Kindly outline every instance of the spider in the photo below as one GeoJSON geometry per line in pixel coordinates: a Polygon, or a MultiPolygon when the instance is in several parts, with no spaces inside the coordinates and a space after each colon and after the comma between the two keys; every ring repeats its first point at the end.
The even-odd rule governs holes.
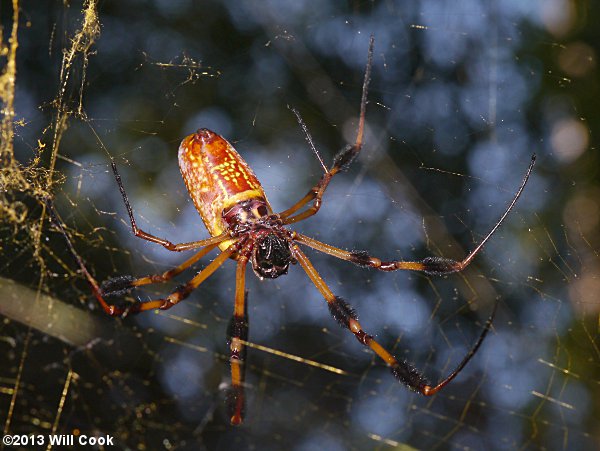
{"type": "Polygon", "coordinates": [[[334,294],[299,246],[304,245],[346,261],[383,271],[409,270],[420,271],[433,277],[461,271],[468,266],[512,210],[525,187],[535,162],[533,156],[520,186],[504,213],[483,240],[461,261],[438,257],[428,257],[419,261],[382,260],[363,251],[347,251],[321,242],[291,230],[287,226],[309,218],[319,211],[326,190],[333,177],[351,164],[362,148],[368,87],[370,81],[374,41],[371,35],[363,84],[356,141],[344,147],[335,157],[329,170],[323,163],[299,114],[292,109],[312,149],[317,155],[325,170],[319,181],[295,204],[283,212],[274,213],[261,185],[251,169],[228,141],[209,129],[200,129],[183,140],[179,148],[179,165],[186,187],[211,237],[205,240],[176,244],[143,231],[137,226],[129,200],[114,160],[111,165],[129,217],[133,234],[175,252],[200,249],[197,253],[176,267],[161,274],[142,277],[120,276],[110,279],[99,285],[88,271],[61,227],[69,246],[103,310],[111,316],[119,316],[157,309],[169,309],[185,299],[228,259],[236,260],[234,311],[228,332],[231,372],[231,387],[228,399],[230,421],[234,426],[242,423],[245,409],[244,380],[245,343],[248,336],[248,318],[246,308],[245,277],[248,262],[259,279],[274,279],[287,273],[290,264],[299,264],[326,301],[331,315],[340,325],[353,333],[360,343],[368,347],[390,367],[394,377],[411,389],[426,396],[434,395],[456,377],[476,353],[491,327],[498,301],[477,340],[455,369],[437,384],[431,385],[411,363],[397,359],[364,330],[354,309],[344,300],[334,294]],[[168,281],[188,268],[217,247],[222,251],[216,258],[193,277],[164,298],[131,304],[126,307],[109,304],[104,298],[110,296],[121,296],[133,288],[148,284],[168,281]]]}

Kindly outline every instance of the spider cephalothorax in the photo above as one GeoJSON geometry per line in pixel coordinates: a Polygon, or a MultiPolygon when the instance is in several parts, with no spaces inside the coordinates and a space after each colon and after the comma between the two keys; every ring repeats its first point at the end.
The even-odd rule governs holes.
{"type": "Polygon", "coordinates": [[[223,220],[227,223],[231,236],[240,240],[240,245],[249,255],[255,274],[260,278],[274,279],[287,273],[290,264],[293,260],[290,245],[290,233],[284,227],[278,214],[268,214],[270,209],[266,201],[259,199],[250,199],[236,204],[222,214],[223,220]]]}
{"type": "Polygon", "coordinates": [[[235,204],[230,208],[226,210],[222,213],[222,217],[227,225],[228,229],[235,233],[239,234],[248,230],[255,223],[260,220],[264,221],[266,218],[270,210],[267,203],[264,199],[248,199],[235,204]]]}

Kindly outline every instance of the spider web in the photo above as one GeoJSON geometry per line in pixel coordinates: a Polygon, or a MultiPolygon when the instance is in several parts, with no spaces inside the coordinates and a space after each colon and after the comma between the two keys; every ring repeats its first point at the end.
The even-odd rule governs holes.
{"type": "MultiPolygon", "coordinates": [[[[595,449],[599,440],[599,302],[597,131],[598,118],[598,6],[582,2],[451,1],[387,2],[206,2],[59,2],[42,9],[36,1],[2,2],[1,95],[3,103],[0,186],[0,356],[0,415],[5,433],[113,435],[118,449],[331,449],[595,449]],[[99,282],[115,275],[160,273],[186,258],[133,237],[108,161],[115,157],[140,227],[175,243],[207,237],[178,173],[176,151],[181,138],[199,127],[211,128],[229,139],[257,173],[276,211],[287,208],[310,188],[322,172],[287,104],[300,110],[325,161],[354,137],[369,36],[375,34],[375,53],[367,116],[366,146],[350,171],[335,177],[318,215],[295,227],[307,235],[347,249],[364,249],[383,258],[419,259],[431,254],[460,259],[479,241],[501,214],[517,188],[533,151],[539,160],[521,201],[472,266],[462,273],[441,279],[406,273],[378,273],[308,251],[310,258],[334,291],[358,309],[363,326],[398,357],[412,361],[433,382],[450,373],[476,339],[497,297],[501,303],[494,327],[475,358],[446,389],[428,400],[398,384],[379,360],[331,320],[324,301],[299,267],[273,282],[248,277],[250,329],[247,376],[247,420],[239,429],[229,426],[223,400],[229,381],[226,329],[233,310],[234,265],[229,261],[181,305],[167,311],[114,320],[103,315],[49,216],[44,200],[51,197],[77,250],[99,282]]],[[[176,283],[133,292],[125,301],[145,300],[166,294],[176,283]]]]}

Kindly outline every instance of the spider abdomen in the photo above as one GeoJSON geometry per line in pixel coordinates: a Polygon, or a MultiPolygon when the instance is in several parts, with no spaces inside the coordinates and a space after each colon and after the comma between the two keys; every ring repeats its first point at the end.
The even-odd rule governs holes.
{"type": "MultiPolygon", "coordinates": [[[[250,201],[255,201],[267,208],[265,214],[273,213],[262,187],[251,169],[229,142],[219,135],[207,129],[200,129],[196,132],[184,138],[179,148],[179,167],[186,186],[192,200],[211,236],[217,236],[229,229],[230,225],[223,216],[236,205],[250,201]]],[[[231,240],[227,240],[219,244],[220,248],[224,250],[231,244],[231,240]]]]}

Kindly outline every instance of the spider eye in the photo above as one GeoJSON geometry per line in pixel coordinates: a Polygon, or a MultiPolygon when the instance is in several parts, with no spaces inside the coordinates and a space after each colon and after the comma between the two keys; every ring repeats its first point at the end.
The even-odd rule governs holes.
{"type": "Polygon", "coordinates": [[[274,234],[268,234],[262,240],[257,240],[252,257],[253,268],[256,274],[262,278],[275,278],[281,275],[286,274],[291,260],[291,254],[288,242],[284,239],[274,234]]]}

